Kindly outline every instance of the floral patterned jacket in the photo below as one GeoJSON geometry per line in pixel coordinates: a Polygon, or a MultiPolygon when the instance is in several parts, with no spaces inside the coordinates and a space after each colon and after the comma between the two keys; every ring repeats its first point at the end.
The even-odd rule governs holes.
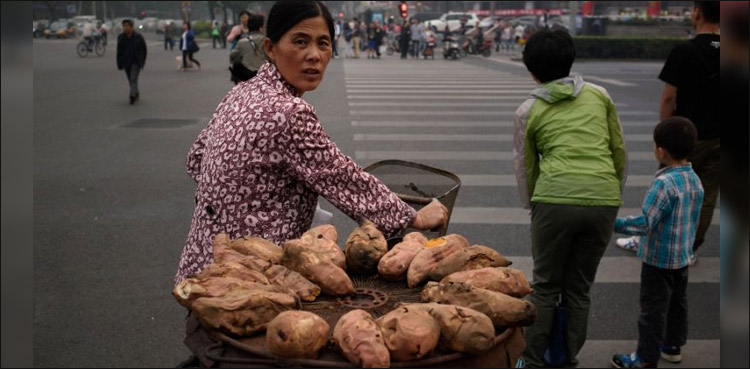
{"type": "Polygon", "coordinates": [[[247,235],[264,238],[279,244],[299,236],[311,226],[319,194],[354,220],[369,219],[388,237],[399,234],[415,219],[416,211],[402,201],[379,180],[365,171],[350,158],[342,153],[323,130],[312,106],[297,96],[293,87],[284,81],[274,65],[265,62],[254,78],[233,88],[220,103],[207,127],[202,130],[189,152],[186,165],[188,174],[196,181],[195,208],[190,229],[175,278],[177,284],[188,276],[199,272],[213,260],[213,237],[222,231],[235,238],[247,235]]]}

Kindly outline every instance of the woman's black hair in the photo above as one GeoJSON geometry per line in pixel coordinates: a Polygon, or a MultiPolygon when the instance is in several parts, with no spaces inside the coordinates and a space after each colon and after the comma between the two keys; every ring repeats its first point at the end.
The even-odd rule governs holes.
{"type": "Polygon", "coordinates": [[[242,18],[242,15],[247,14],[249,19],[251,16],[252,18],[252,14],[248,11],[246,10],[242,10],[244,11],[241,11],[239,15],[238,20],[242,18]]]}
{"type": "Polygon", "coordinates": [[[304,20],[321,16],[325,19],[328,27],[331,40],[334,38],[334,26],[332,17],[326,5],[319,1],[277,1],[273,6],[269,13],[266,30],[266,35],[272,43],[276,43],[281,39],[283,35],[297,24],[304,20]]]}

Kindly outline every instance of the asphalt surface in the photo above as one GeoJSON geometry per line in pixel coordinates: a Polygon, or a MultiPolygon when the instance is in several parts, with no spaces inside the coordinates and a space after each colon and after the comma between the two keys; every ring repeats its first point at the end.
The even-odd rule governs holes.
{"type": "MultiPolygon", "coordinates": [[[[154,35],[148,35],[148,59],[140,80],[140,101],[131,107],[128,101],[128,87],[124,72],[116,70],[114,41],[109,43],[105,57],[77,57],[74,40],[34,40],[34,365],[71,367],[174,366],[190,354],[183,344],[185,310],[171,297],[172,281],[190,224],[195,185],[185,172],[184,163],[189,147],[230,87],[227,50],[214,50],[204,40],[196,56],[203,69],[177,72],[176,51],[166,51],[154,35]]],[[[473,242],[491,246],[530,269],[530,241],[528,225],[518,220],[519,209],[516,186],[507,180],[513,175],[512,161],[502,154],[512,152],[512,143],[503,137],[512,134],[512,114],[533,85],[526,70],[504,54],[490,58],[472,57],[459,61],[444,61],[439,49],[436,60],[399,60],[396,55],[378,60],[332,59],[320,88],[303,97],[314,105],[324,127],[340,148],[364,167],[385,157],[421,162],[459,174],[465,182],[460,189],[449,231],[463,234],[473,242]],[[382,134],[421,136],[428,141],[395,141],[382,134]],[[497,153],[501,159],[476,160],[486,153],[497,153]]],[[[656,123],[661,84],[656,78],[661,62],[592,62],[577,62],[572,69],[609,90],[621,114],[629,153],[639,153],[630,162],[629,173],[647,184],[631,183],[624,192],[625,209],[637,209],[657,164],[646,155],[653,149],[647,137],[656,123]]],[[[582,367],[606,366],[612,353],[636,348],[638,304],[637,259],[613,245],[605,253],[606,265],[593,288],[589,340],[579,358],[582,367]]],[[[688,348],[683,352],[685,366],[719,367],[719,229],[717,221],[710,229],[688,287],[690,328],[688,348]]],[[[333,223],[344,238],[355,224],[323,200],[322,207],[334,211],[333,223]]]]}

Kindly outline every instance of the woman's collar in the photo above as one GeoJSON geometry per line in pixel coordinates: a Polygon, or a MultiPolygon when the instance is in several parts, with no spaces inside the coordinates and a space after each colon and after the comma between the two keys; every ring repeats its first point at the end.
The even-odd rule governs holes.
{"type": "Polygon", "coordinates": [[[296,97],[300,97],[301,95],[294,86],[293,86],[286,81],[284,79],[277,67],[272,63],[270,61],[266,61],[259,69],[257,74],[264,79],[269,83],[275,86],[280,90],[285,91],[291,94],[296,97]]]}

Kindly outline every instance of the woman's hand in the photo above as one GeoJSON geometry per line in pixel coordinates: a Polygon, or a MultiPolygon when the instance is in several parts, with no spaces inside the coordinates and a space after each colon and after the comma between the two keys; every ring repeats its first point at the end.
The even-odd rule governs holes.
{"type": "Polygon", "coordinates": [[[434,199],[431,203],[419,210],[415,219],[412,225],[413,228],[424,231],[441,228],[447,223],[448,217],[448,210],[441,202],[436,199],[434,199]]]}

